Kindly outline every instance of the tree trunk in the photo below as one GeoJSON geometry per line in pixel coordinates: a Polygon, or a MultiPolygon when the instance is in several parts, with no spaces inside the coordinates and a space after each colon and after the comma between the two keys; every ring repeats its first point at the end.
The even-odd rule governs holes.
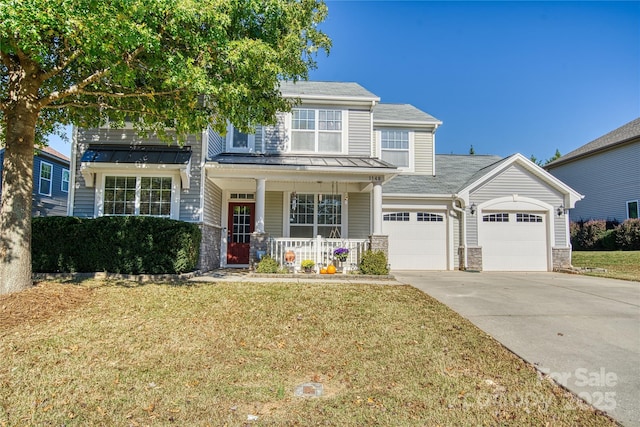
{"type": "Polygon", "coordinates": [[[38,113],[25,107],[7,111],[5,116],[6,136],[0,212],[0,295],[23,290],[32,286],[31,237],[32,200],[33,178],[33,163],[36,122],[38,118],[38,113]]]}

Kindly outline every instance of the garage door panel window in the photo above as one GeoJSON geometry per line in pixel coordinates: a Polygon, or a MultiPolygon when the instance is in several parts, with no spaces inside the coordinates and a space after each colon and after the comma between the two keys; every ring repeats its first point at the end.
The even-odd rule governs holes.
{"type": "Polygon", "coordinates": [[[488,214],[483,216],[483,222],[509,222],[509,214],[507,213],[496,213],[494,214],[488,214]]]}
{"type": "Polygon", "coordinates": [[[542,223],[543,221],[542,217],[541,215],[522,213],[517,213],[516,216],[516,222],[525,223],[542,223]]]}
{"type": "Polygon", "coordinates": [[[410,221],[409,212],[397,212],[393,213],[383,214],[383,221],[401,221],[406,222],[410,221]]]}
{"type": "Polygon", "coordinates": [[[418,212],[417,215],[417,221],[420,222],[443,222],[444,217],[442,215],[425,212],[418,212]]]}

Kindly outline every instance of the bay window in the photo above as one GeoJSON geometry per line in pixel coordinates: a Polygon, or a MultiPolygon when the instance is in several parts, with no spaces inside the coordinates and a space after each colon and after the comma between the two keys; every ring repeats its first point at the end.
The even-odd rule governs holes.
{"type": "Polygon", "coordinates": [[[310,238],[320,235],[326,238],[338,238],[342,237],[342,196],[334,194],[297,194],[293,193],[290,198],[290,219],[289,223],[290,237],[301,238],[310,238]]]}
{"type": "Polygon", "coordinates": [[[292,110],[291,135],[291,151],[298,152],[308,152],[341,153],[343,149],[343,113],[341,110],[319,109],[306,109],[300,108],[292,110]]]}

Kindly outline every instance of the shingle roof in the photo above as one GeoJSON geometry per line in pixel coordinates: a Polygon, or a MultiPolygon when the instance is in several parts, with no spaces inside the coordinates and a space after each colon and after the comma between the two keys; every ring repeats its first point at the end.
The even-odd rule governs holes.
{"type": "Polygon", "coordinates": [[[410,104],[389,104],[381,103],[376,105],[373,111],[374,122],[421,122],[437,124],[442,124],[439,120],[429,114],[422,111],[410,104]]]}
{"type": "Polygon", "coordinates": [[[592,153],[604,150],[613,146],[627,142],[636,138],[640,138],[640,117],[626,124],[570,152],[545,166],[545,168],[557,166],[592,153]]]}
{"type": "Polygon", "coordinates": [[[310,81],[299,81],[294,83],[289,81],[282,81],[280,85],[281,93],[286,96],[303,96],[305,95],[346,97],[359,98],[369,98],[372,100],[380,100],[377,96],[356,83],[350,82],[332,82],[310,81]]]}
{"type": "Polygon", "coordinates": [[[67,162],[71,161],[70,160],[67,156],[54,149],[49,146],[45,146],[47,147],[37,148],[37,149],[54,157],[58,158],[67,162]]]}
{"type": "Polygon", "coordinates": [[[463,188],[478,175],[483,175],[504,160],[500,156],[486,155],[436,155],[436,176],[404,174],[397,176],[383,186],[383,193],[388,194],[454,194],[463,188]]]}

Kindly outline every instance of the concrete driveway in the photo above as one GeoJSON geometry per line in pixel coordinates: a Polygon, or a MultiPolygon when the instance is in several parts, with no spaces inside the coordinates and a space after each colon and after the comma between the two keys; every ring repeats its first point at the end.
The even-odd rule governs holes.
{"type": "Polygon", "coordinates": [[[508,348],[596,407],[605,411],[625,426],[640,426],[640,283],[557,273],[497,273],[392,271],[397,280],[416,287],[447,305],[499,341],[508,348]]]}

